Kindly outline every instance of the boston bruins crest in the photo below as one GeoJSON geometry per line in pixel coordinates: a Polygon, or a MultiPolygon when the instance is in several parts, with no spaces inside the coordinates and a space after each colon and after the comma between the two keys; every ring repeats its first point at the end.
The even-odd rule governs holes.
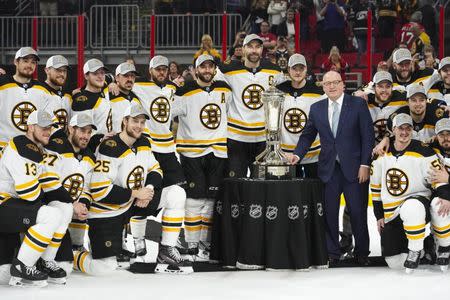
{"type": "Polygon", "coordinates": [[[58,121],[58,125],[59,125],[65,129],[67,127],[68,121],[68,115],[66,110],[64,109],[59,109],[55,111],[54,110],[54,115],[55,115],[58,121]]]}
{"type": "Polygon", "coordinates": [[[63,180],[62,185],[68,192],[74,201],[78,199],[80,196],[83,190],[84,184],[84,179],[83,175],[79,173],[75,173],[68,176],[63,180]]]}
{"type": "Polygon", "coordinates": [[[168,99],[164,97],[159,97],[152,101],[150,108],[150,112],[154,120],[160,123],[165,123],[169,121],[170,115],[170,103],[168,99]]]}
{"type": "Polygon", "coordinates": [[[28,102],[21,102],[16,105],[13,109],[11,115],[11,120],[15,127],[21,131],[26,132],[27,130],[27,123],[28,117],[32,112],[36,110],[36,108],[32,103],[28,102]]]}
{"type": "Polygon", "coordinates": [[[248,108],[252,110],[257,110],[262,107],[263,104],[262,99],[262,92],[264,92],[264,88],[261,85],[257,84],[251,84],[244,89],[242,93],[242,98],[244,105],[248,108]]]}
{"type": "Polygon", "coordinates": [[[137,166],[130,172],[127,178],[127,187],[130,189],[136,190],[142,188],[145,179],[144,176],[144,168],[141,166],[137,166]]]}
{"type": "Polygon", "coordinates": [[[397,197],[402,195],[407,191],[409,184],[409,180],[407,176],[402,170],[396,168],[392,168],[387,170],[386,175],[386,184],[388,192],[393,196],[397,197]]]}
{"type": "Polygon", "coordinates": [[[284,116],[284,126],[287,131],[293,134],[300,133],[305,127],[307,120],[307,116],[305,112],[298,108],[292,108],[288,110],[287,110],[284,116]]]}
{"type": "Polygon", "coordinates": [[[379,142],[383,139],[386,134],[387,130],[387,123],[385,119],[379,119],[373,123],[374,127],[375,134],[376,138],[375,138],[377,142],[379,142]]]}
{"type": "Polygon", "coordinates": [[[200,118],[202,125],[209,129],[216,129],[219,127],[221,120],[221,110],[219,106],[215,104],[207,104],[201,109],[200,114],[200,118]]]}

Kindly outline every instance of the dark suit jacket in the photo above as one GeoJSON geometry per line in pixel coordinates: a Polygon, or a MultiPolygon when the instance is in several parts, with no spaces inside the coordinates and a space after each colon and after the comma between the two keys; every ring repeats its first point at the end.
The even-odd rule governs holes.
{"type": "Polygon", "coordinates": [[[306,126],[299,139],[294,154],[298,155],[302,159],[315,139],[317,132],[320,136],[321,148],[318,164],[318,176],[325,183],[329,181],[333,173],[337,155],[339,156],[342,171],[347,181],[353,182],[357,180],[360,165],[366,165],[370,167],[370,162],[372,150],[374,146],[374,131],[371,118],[366,101],[360,98],[345,94],[342,105],[336,137],[334,138],[330,126],[328,116],[328,98],[318,102],[312,105],[310,111],[308,120],[306,126]]]}

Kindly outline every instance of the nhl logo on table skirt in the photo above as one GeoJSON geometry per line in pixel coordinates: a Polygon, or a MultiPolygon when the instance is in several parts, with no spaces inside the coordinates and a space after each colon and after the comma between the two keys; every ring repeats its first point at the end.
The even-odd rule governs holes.
{"type": "Polygon", "coordinates": [[[323,208],[322,203],[317,203],[317,212],[319,216],[323,216],[323,208]]]}
{"type": "Polygon", "coordinates": [[[262,207],[261,205],[257,205],[251,204],[250,207],[249,213],[250,217],[255,218],[260,218],[262,215],[262,207]]]}
{"type": "Polygon", "coordinates": [[[274,206],[268,206],[266,210],[266,218],[270,220],[273,220],[277,218],[278,208],[274,206]]]}
{"type": "Polygon", "coordinates": [[[217,201],[216,204],[216,209],[217,213],[221,215],[222,213],[223,206],[222,205],[222,201],[217,201]]]}
{"type": "Polygon", "coordinates": [[[305,220],[308,216],[308,205],[303,205],[303,212],[304,218],[305,220]]]}
{"type": "Polygon", "coordinates": [[[240,212],[239,211],[239,206],[237,204],[233,204],[232,206],[231,204],[231,214],[232,218],[236,218],[238,217],[240,212]]]}
{"type": "Polygon", "coordinates": [[[299,216],[299,207],[296,205],[292,206],[289,206],[288,209],[288,218],[292,220],[294,220],[298,218],[299,216]]]}

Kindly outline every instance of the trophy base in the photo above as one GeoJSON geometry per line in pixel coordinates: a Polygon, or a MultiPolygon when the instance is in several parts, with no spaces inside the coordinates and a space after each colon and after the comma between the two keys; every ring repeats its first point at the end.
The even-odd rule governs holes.
{"type": "Polygon", "coordinates": [[[296,177],[296,170],[295,166],[291,165],[276,165],[258,164],[254,164],[253,169],[254,167],[254,173],[253,177],[256,179],[279,180],[288,180],[296,177]]]}

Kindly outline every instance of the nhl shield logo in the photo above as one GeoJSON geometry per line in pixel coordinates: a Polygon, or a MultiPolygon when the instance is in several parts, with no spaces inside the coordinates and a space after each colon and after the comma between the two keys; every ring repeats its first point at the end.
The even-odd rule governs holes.
{"type": "Polygon", "coordinates": [[[251,204],[250,207],[249,213],[250,217],[255,218],[260,218],[262,215],[262,207],[261,205],[257,205],[251,204]]]}
{"type": "Polygon", "coordinates": [[[222,201],[217,201],[216,204],[216,210],[219,215],[223,214],[222,213],[222,201]]]}
{"type": "Polygon", "coordinates": [[[308,216],[308,205],[303,205],[303,212],[304,218],[305,220],[308,216]]]}
{"type": "Polygon", "coordinates": [[[273,220],[277,218],[278,208],[274,206],[268,206],[266,210],[266,218],[270,220],[273,220]]]}
{"type": "Polygon", "coordinates": [[[231,204],[231,214],[232,218],[236,218],[238,217],[240,212],[239,211],[239,206],[237,204],[233,204],[232,206],[231,204]]]}
{"type": "Polygon", "coordinates": [[[299,216],[299,207],[296,205],[292,206],[289,206],[288,209],[288,218],[292,220],[294,220],[298,218],[299,216]]]}
{"type": "Polygon", "coordinates": [[[323,208],[322,203],[317,203],[317,212],[319,216],[323,216],[323,208]]]}

